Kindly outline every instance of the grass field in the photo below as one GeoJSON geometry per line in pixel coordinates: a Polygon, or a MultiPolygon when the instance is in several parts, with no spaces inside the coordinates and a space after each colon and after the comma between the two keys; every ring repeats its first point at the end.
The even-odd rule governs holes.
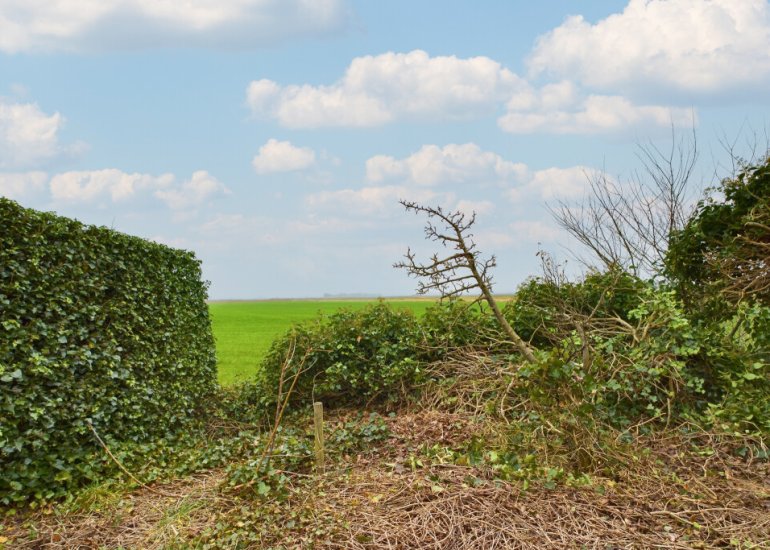
{"type": "MultiPolygon", "coordinates": [[[[227,385],[242,381],[253,375],[274,338],[296,323],[314,318],[321,312],[328,314],[343,308],[360,309],[376,300],[276,300],[274,301],[216,302],[209,304],[218,357],[218,373],[220,384],[227,385]]],[[[395,306],[411,310],[420,315],[433,301],[428,299],[420,300],[394,299],[388,301],[395,306]]]]}

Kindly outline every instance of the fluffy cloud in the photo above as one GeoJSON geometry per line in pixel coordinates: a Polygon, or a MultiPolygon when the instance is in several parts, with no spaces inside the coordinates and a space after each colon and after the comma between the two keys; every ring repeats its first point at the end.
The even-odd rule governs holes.
{"type": "Polygon", "coordinates": [[[263,174],[303,170],[311,167],[315,163],[316,157],[315,152],[309,148],[295,146],[288,141],[279,141],[275,139],[271,139],[261,146],[258,153],[252,160],[252,164],[257,174],[263,174]]]}
{"type": "MultiPolygon", "coordinates": [[[[426,188],[440,185],[493,183],[504,187],[506,195],[516,203],[526,198],[533,198],[538,201],[559,198],[576,198],[584,193],[588,179],[595,171],[584,166],[554,167],[534,171],[525,164],[508,160],[495,153],[484,151],[474,143],[460,144],[452,144],[442,147],[435,145],[424,145],[415,153],[402,159],[381,155],[371,157],[366,163],[367,180],[373,184],[399,184],[365,188],[358,191],[345,191],[359,197],[378,197],[383,193],[391,193],[397,189],[411,189],[413,193],[424,192],[426,188]]],[[[479,213],[491,212],[494,205],[488,201],[476,202],[461,200],[455,208],[467,212],[475,210],[479,213]]]]}
{"type": "Polygon", "coordinates": [[[173,210],[184,210],[194,208],[215,197],[230,194],[225,185],[212,176],[206,171],[197,171],[192,174],[191,179],[164,189],[157,190],[154,195],[163,201],[173,210]]]}
{"type": "Polygon", "coordinates": [[[174,176],[170,174],[155,176],[137,173],[129,174],[116,169],[105,169],[90,171],[72,171],[54,175],[50,182],[51,195],[56,200],[72,202],[89,202],[107,197],[113,202],[120,202],[132,198],[142,191],[170,186],[174,180],[174,176]]]}
{"type": "Polygon", "coordinates": [[[690,92],[715,92],[769,81],[770,77],[770,4],[765,0],[631,0],[624,11],[592,24],[577,16],[570,17],[560,26],[539,38],[529,60],[529,65],[533,74],[550,74],[577,80],[586,85],[603,89],[621,89],[630,93],[635,89],[648,90],[662,86],[690,92]]]}
{"type": "Polygon", "coordinates": [[[430,57],[425,51],[415,50],[408,53],[386,53],[381,55],[358,57],[352,61],[342,79],[331,85],[294,85],[282,86],[270,80],[252,81],[247,90],[247,103],[255,115],[273,118],[283,125],[289,127],[358,126],[377,126],[403,117],[436,118],[465,118],[470,113],[493,109],[508,98],[523,85],[523,81],[499,63],[487,57],[461,59],[454,56],[430,57]]]}
{"type": "Polygon", "coordinates": [[[325,191],[311,194],[305,197],[305,205],[312,211],[328,211],[352,213],[358,216],[384,216],[393,213],[399,209],[398,201],[402,199],[424,203],[433,202],[444,204],[454,201],[454,195],[447,193],[438,193],[425,189],[415,189],[403,186],[372,186],[359,189],[345,189],[333,191],[325,191]]]}
{"type": "Polygon", "coordinates": [[[69,202],[91,202],[108,199],[115,203],[150,194],[167,204],[172,210],[181,210],[193,208],[214,197],[228,193],[227,188],[206,171],[196,171],[189,180],[178,182],[173,174],[164,174],[159,176],[137,173],[129,174],[116,169],[106,169],[91,171],[74,171],[58,174],[52,177],[49,185],[53,200],[69,202]]]}
{"type": "Polygon", "coordinates": [[[64,146],[59,143],[59,133],[64,123],[64,119],[58,112],[50,115],[45,113],[34,103],[14,103],[0,97],[0,168],[7,169],[29,168],[49,163],[63,156],[77,152],[83,145],[64,146]]]}
{"type": "Polygon", "coordinates": [[[481,150],[475,143],[451,144],[441,147],[434,145],[425,145],[415,153],[403,159],[380,155],[368,159],[366,163],[366,173],[368,182],[377,183],[394,180],[425,186],[453,183],[484,183],[505,181],[522,178],[526,172],[526,166],[520,163],[516,163],[505,160],[498,154],[481,150]]]}
{"type": "MultiPolygon", "coordinates": [[[[656,105],[638,105],[619,95],[582,94],[576,84],[566,80],[536,88],[490,58],[431,57],[424,51],[417,50],[407,53],[392,53],[354,58],[342,79],[331,85],[282,85],[267,79],[251,82],[247,90],[247,103],[255,116],[273,118],[285,127],[306,128],[337,126],[363,127],[382,125],[400,119],[459,119],[494,111],[506,104],[508,112],[497,121],[502,130],[513,133],[534,133],[539,132],[584,134],[614,132],[630,127],[649,126],[690,125],[694,116],[689,110],[656,105]]],[[[372,159],[372,174],[375,179],[379,170],[384,174],[404,168],[390,165],[391,157],[372,159]]]]}
{"type": "Polygon", "coordinates": [[[6,0],[0,4],[0,51],[11,53],[26,51],[83,51],[168,46],[205,46],[236,48],[267,45],[297,37],[323,35],[342,29],[349,20],[349,8],[345,0],[193,0],[185,2],[174,0],[123,0],[119,1],[95,0],[6,0]]]}
{"type": "Polygon", "coordinates": [[[26,172],[24,173],[0,173],[0,195],[12,199],[18,200],[43,190],[48,179],[47,173],[41,172],[26,172]]]}
{"type": "Polygon", "coordinates": [[[531,198],[542,200],[565,199],[581,197],[585,192],[591,175],[595,173],[593,169],[581,166],[565,168],[553,167],[535,171],[529,174],[522,184],[508,189],[506,194],[511,201],[518,203],[531,198]]]}
{"type": "Polygon", "coordinates": [[[498,126],[506,132],[523,134],[540,133],[575,134],[593,134],[620,131],[630,127],[651,126],[689,126],[695,123],[695,113],[688,109],[650,105],[636,105],[624,97],[618,96],[594,95],[582,97],[575,85],[567,80],[558,83],[546,85],[539,90],[528,88],[513,96],[507,103],[508,112],[498,119],[498,126]]]}

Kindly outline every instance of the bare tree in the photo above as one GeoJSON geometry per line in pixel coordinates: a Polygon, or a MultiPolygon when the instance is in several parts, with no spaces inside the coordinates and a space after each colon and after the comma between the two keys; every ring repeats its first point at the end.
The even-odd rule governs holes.
{"type": "Polygon", "coordinates": [[[420,279],[417,290],[420,295],[433,291],[438,291],[442,298],[456,297],[475,290],[480,292],[479,300],[485,300],[506,335],[530,364],[536,362],[532,348],[519,336],[504,317],[492,293],[492,279],[490,271],[497,264],[494,255],[484,260],[477,248],[470,230],[475,221],[475,212],[467,220],[465,214],[459,211],[446,212],[440,207],[427,207],[411,201],[400,201],[407,211],[426,214],[428,218],[425,228],[426,238],[439,243],[452,252],[442,258],[437,254],[433,255],[428,263],[419,263],[410,248],[407,252],[404,261],[396,263],[393,267],[406,269],[409,275],[420,279]],[[438,219],[445,227],[439,228],[432,223],[432,219],[438,219]]]}
{"type": "MultiPolygon", "coordinates": [[[[662,150],[653,144],[639,145],[638,155],[643,169],[626,182],[615,182],[604,172],[589,177],[588,196],[577,207],[560,200],[550,211],[557,223],[579,241],[607,268],[619,267],[637,275],[647,275],[660,273],[671,235],[684,226],[690,213],[689,183],[698,155],[694,130],[690,139],[677,139],[673,127],[671,145],[668,150],[662,150]]],[[[590,265],[594,262],[581,260],[590,265]]]]}

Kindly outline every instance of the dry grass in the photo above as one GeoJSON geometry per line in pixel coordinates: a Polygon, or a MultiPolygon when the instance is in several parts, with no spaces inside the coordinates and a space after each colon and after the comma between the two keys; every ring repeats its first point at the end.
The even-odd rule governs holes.
{"type": "Polygon", "coordinates": [[[219,487],[223,477],[221,471],[211,471],[147,489],[140,489],[121,495],[109,494],[85,495],[87,502],[81,502],[82,510],[61,514],[56,509],[43,511],[25,520],[29,527],[24,528],[20,522],[11,528],[9,548],[30,549],[78,549],[125,548],[153,550],[178,546],[184,547],[184,543],[197,537],[210,520],[212,510],[230,505],[229,501],[220,493],[219,487]]]}
{"type": "MultiPolygon", "coordinates": [[[[237,531],[245,513],[253,513],[263,506],[259,522],[270,524],[258,541],[238,548],[456,549],[544,548],[770,548],[770,470],[767,463],[752,463],[723,455],[697,457],[686,451],[690,442],[674,437],[645,442],[654,450],[651,456],[611,479],[596,476],[590,486],[546,488],[535,486],[523,492],[520,485],[496,481],[488,468],[428,463],[413,468],[408,461],[423,443],[459,447],[485,427],[467,416],[432,411],[405,412],[389,420],[392,437],[370,454],[347,457],[325,476],[297,483],[299,489],[282,502],[249,501],[229,496],[221,490],[222,473],[215,471],[147,489],[141,489],[88,505],[89,512],[39,514],[26,520],[38,529],[32,538],[20,538],[19,524],[13,527],[8,548],[201,548],[200,535],[223,521],[237,531]]],[[[232,539],[208,537],[212,548],[236,548],[232,539]]]]}
{"type": "Polygon", "coordinates": [[[347,528],[334,539],[321,543],[326,547],[360,549],[386,548],[443,549],[515,548],[712,548],[735,545],[743,547],[770,547],[770,514],[767,497],[769,487],[748,487],[733,483],[710,484],[711,498],[693,498],[676,485],[636,478],[636,483],[617,485],[601,494],[592,489],[561,488],[553,490],[537,489],[521,492],[515,486],[488,481],[477,488],[464,482],[470,474],[479,474],[468,468],[453,467],[430,471],[411,472],[394,475],[379,468],[360,472],[335,492],[327,488],[327,501],[343,512],[347,528]],[[757,496],[757,488],[764,492],[764,497],[757,496]]]}

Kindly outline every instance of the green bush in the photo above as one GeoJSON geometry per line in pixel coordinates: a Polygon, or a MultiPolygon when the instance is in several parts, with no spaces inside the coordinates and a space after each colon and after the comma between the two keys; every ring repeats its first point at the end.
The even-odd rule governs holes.
{"type": "Polygon", "coordinates": [[[310,403],[313,399],[342,404],[361,404],[376,399],[392,399],[411,387],[420,377],[420,363],[417,357],[418,350],[422,345],[423,339],[418,322],[410,311],[396,310],[382,302],[359,311],[343,310],[311,323],[295,327],[274,342],[260,369],[255,386],[246,390],[264,404],[274,404],[279,391],[282,367],[291,358],[284,376],[283,392],[287,390],[297,369],[302,369],[291,397],[294,402],[310,403]]]}
{"type": "Polygon", "coordinates": [[[729,315],[724,310],[732,312],[733,308],[727,306],[752,298],[770,307],[770,247],[770,156],[753,165],[746,165],[735,177],[725,179],[702,200],[698,204],[684,228],[672,235],[665,262],[666,274],[677,286],[680,294],[693,314],[703,318],[729,315]]]}
{"type": "Polygon", "coordinates": [[[200,263],[193,254],[51,214],[26,209],[11,201],[0,198],[0,460],[0,503],[7,504],[31,498],[50,499],[102,475],[107,467],[89,424],[111,445],[135,444],[170,437],[190,423],[216,388],[216,359],[206,301],[206,285],[201,282],[200,263]]]}
{"type": "Polygon", "coordinates": [[[511,324],[524,339],[530,341],[537,347],[546,347],[558,342],[563,335],[558,326],[565,322],[563,315],[568,313],[573,319],[580,316],[611,317],[617,316],[626,321],[629,321],[629,314],[639,303],[641,293],[649,284],[636,277],[621,270],[611,270],[602,272],[591,272],[581,280],[576,282],[564,282],[559,284],[539,278],[530,278],[519,287],[514,300],[508,303],[504,309],[504,313],[511,324]]]}
{"type": "Polygon", "coordinates": [[[434,361],[442,359],[453,350],[460,348],[472,346],[487,348],[493,345],[493,340],[498,342],[505,338],[500,327],[494,317],[487,311],[482,310],[480,306],[461,300],[450,300],[436,303],[428,308],[419,321],[425,340],[425,346],[420,350],[416,350],[425,361],[434,361]]]}
{"type": "Polygon", "coordinates": [[[743,435],[770,435],[770,308],[754,303],[745,303],[740,305],[734,317],[720,323],[704,324],[701,330],[706,336],[707,343],[699,357],[699,367],[703,371],[709,400],[707,414],[708,423],[722,431],[743,435]]]}
{"type": "Polygon", "coordinates": [[[562,411],[570,409],[578,416],[621,428],[640,421],[656,418],[667,420],[679,416],[702,390],[702,380],[688,368],[688,360],[700,351],[698,333],[685,316],[673,293],[649,289],[638,294],[638,306],[629,312],[629,330],[589,333],[585,343],[576,332],[561,341],[538,364],[522,366],[517,372],[519,380],[517,387],[522,396],[546,407],[562,411]],[[586,343],[590,352],[587,356],[580,353],[586,343]]]}

